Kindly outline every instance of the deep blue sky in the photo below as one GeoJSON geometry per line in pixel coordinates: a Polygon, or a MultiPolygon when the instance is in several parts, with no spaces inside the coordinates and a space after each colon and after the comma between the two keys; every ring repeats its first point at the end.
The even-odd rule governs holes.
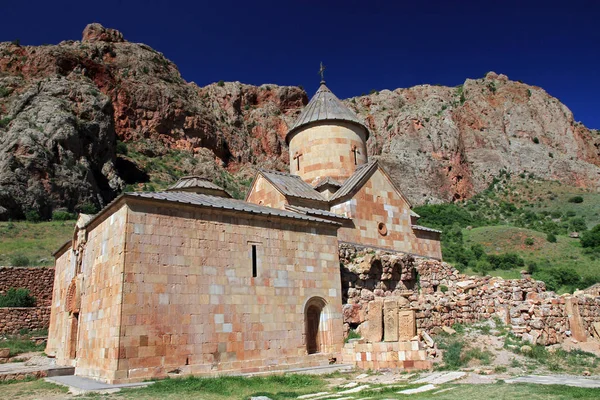
{"type": "Polygon", "coordinates": [[[545,89],[564,103],[574,112],[575,118],[592,128],[600,128],[600,1],[571,0],[567,1],[466,1],[456,0],[434,1],[252,1],[114,1],[0,0],[0,42],[19,38],[22,44],[54,44],[66,39],[79,40],[86,23],[95,22],[121,30],[128,41],[145,43],[162,52],[178,65],[184,78],[201,86],[220,80],[257,84],[302,85],[311,96],[318,86],[317,70],[321,59],[327,67],[326,79],[330,88],[342,99],[368,92],[372,89],[391,89],[425,83],[456,86],[468,78],[478,78],[491,70],[545,89]]]}

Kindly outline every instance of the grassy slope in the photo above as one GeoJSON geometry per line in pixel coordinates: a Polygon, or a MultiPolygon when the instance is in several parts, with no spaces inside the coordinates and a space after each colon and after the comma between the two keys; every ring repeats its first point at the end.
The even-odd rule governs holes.
{"type": "MultiPolygon", "coordinates": [[[[557,243],[549,243],[546,239],[546,234],[528,229],[506,226],[487,226],[462,231],[466,245],[477,244],[483,245],[486,253],[495,254],[510,252],[515,252],[527,261],[535,261],[542,269],[546,264],[551,264],[556,267],[566,266],[574,268],[581,275],[600,275],[600,259],[593,259],[589,256],[584,254],[578,239],[574,239],[564,236],[557,236],[557,243]],[[534,244],[529,246],[524,243],[527,238],[533,238],[534,244]]],[[[505,278],[520,278],[520,270],[512,270],[508,271],[494,270],[491,275],[499,275],[505,278]]]]}
{"type": "Polygon", "coordinates": [[[55,250],[72,236],[74,227],[75,221],[55,221],[35,223],[23,221],[17,222],[0,222],[0,265],[10,265],[12,258],[18,255],[22,255],[27,257],[31,260],[33,265],[53,265],[54,259],[52,254],[55,250]]]}

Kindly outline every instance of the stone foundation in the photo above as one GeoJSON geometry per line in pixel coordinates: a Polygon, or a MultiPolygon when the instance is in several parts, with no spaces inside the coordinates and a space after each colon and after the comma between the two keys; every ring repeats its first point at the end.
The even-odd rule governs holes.
{"type": "Polygon", "coordinates": [[[353,364],[362,369],[371,369],[396,368],[408,370],[421,370],[430,369],[433,365],[432,361],[427,359],[427,353],[422,343],[417,340],[413,340],[393,342],[368,343],[363,339],[353,339],[348,341],[344,346],[342,359],[344,363],[353,364]]]}
{"type": "Polygon", "coordinates": [[[50,307],[46,306],[44,307],[19,308],[15,307],[0,308],[0,334],[17,334],[22,330],[33,330],[48,329],[50,318],[50,307]]]}

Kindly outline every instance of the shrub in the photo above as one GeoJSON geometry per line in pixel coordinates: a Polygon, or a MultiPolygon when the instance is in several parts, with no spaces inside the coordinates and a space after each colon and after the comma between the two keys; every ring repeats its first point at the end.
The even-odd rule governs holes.
{"type": "Polygon", "coordinates": [[[573,203],[582,203],[584,200],[582,196],[574,196],[570,198],[569,197],[568,202],[573,203]]]}
{"type": "Polygon", "coordinates": [[[75,219],[77,217],[73,214],[65,211],[54,211],[52,214],[52,220],[59,221],[63,221],[75,219]]]}
{"type": "Polygon", "coordinates": [[[345,343],[352,339],[357,339],[361,338],[361,335],[357,333],[354,329],[350,329],[348,333],[348,335],[346,339],[345,338],[345,343]]]}
{"type": "Polygon", "coordinates": [[[538,144],[540,143],[538,142],[540,142],[538,137],[535,137],[532,139],[533,143],[538,144]]]}
{"type": "Polygon", "coordinates": [[[507,270],[521,267],[525,266],[524,260],[518,255],[514,253],[504,253],[506,254],[492,255],[488,255],[488,260],[493,270],[494,269],[500,269],[507,270]]]}
{"type": "Polygon", "coordinates": [[[217,86],[222,87],[224,86],[224,82],[223,80],[219,80],[217,84],[217,86]]]}
{"type": "Polygon", "coordinates": [[[14,266],[20,267],[24,266],[28,266],[32,263],[31,262],[27,256],[21,255],[16,255],[11,258],[11,265],[14,266]]]}
{"type": "Polygon", "coordinates": [[[30,210],[25,212],[25,219],[30,222],[36,222],[36,223],[41,221],[41,217],[38,211],[34,210],[30,210]]]}
{"type": "Polygon", "coordinates": [[[0,120],[0,127],[4,127],[8,126],[8,125],[12,120],[12,118],[10,117],[6,117],[1,119],[0,120]]]}
{"type": "Polygon", "coordinates": [[[80,206],[80,211],[85,214],[94,214],[98,212],[97,208],[94,204],[90,203],[84,203],[84,204],[80,206]]]}
{"type": "Polygon", "coordinates": [[[0,98],[2,98],[8,96],[10,94],[10,90],[4,87],[5,86],[0,86],[0,98]]]}
{"type": "Polygon", "coordinates": [[[121,142],[122,141],[117,141],[116,148],[116,153],[118,154],[127,155],[128,153],[128,149],[125,143],[121,142]]]}
{"type": "Polygon", "coordinates": [[[17,289],[13,288],[10,288],[5,295],[0,295],[0,307],[34,307],[36,302],[35,297],[31,296],[28,289],[21,288],[17,289]]]}
{"type": "Polygon", "coordinates": [[[536,262],[532,261],[527,264],[527,271],[529,274],[533,274],[540,270],[536,262]]]}
{"type": "Polygon", "coordinates": [[[552,233],[548,233],[546,237],[546,240],[550,243],[556,243],[557,241],[557,240],[556,236],[552,233]]]}
{"type": "Polygon", "coordinates": [[[576,216],[576,212],[572,211],[567,211],[566,214],[566,216],[570,218],[576,216]]]}
{"type": "Polygon", "coordinates": [[[587,248],[600,248],[600,224],[593,227],[590,231],[586,232],[582,235],[581,242],[582,247],[587,248]]]}
{"type": "Polygon", "coordinates": [[[533,238],[526,238],[525,240],[525,244],[528,246],[532,246],[536,243],[535,242],[533,238]]]}
{"type": "Polygon", "coordinates": [[[571,222],[570,227],[571,225],[571,229],[577,232],[582,232],[587,230],[587,225],[584,219],[580,217],[576,218],[574,218],[571,222]]]}

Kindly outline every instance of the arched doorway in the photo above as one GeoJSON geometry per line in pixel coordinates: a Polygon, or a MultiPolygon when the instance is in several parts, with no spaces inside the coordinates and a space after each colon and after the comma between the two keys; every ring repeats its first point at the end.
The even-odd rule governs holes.
{"type": "Polygon", "coordinates": [[[306,302],[304,315],[305,319],[305,339],[307,354],[313,354],[327,351],[328,347],[331,343],[330,337],[329,316],[328,318],[329,313],[326,301],[320,297],[313,297],[306,302]]]}

